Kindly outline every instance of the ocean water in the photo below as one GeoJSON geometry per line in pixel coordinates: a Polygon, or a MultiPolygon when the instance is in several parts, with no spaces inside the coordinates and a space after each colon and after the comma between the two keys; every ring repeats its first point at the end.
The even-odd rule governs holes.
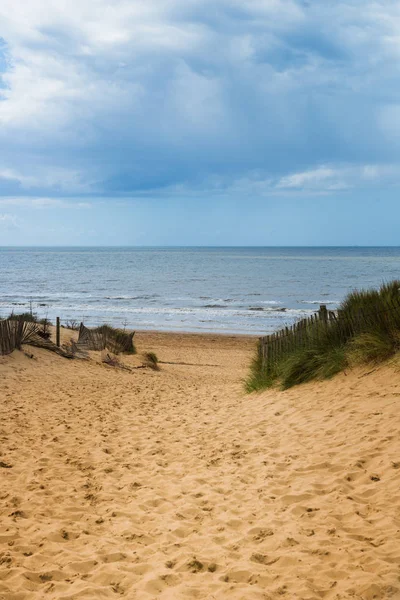
{"type": "Polygon", "coordinates": [[[37,315],[53,320],[59,315],[62,322],[69,320],[83,321],[89,326],[107,323],[123,328],[261,334],[268,333],[314,312],[322,302],[333,310],[349,291],[356,288],[378,286],[383,282],[400,277],[400,248],[259,248],[139,248],[135,247],[107,248],[32,248],[2,247],[0,251],[0,317],[28,310],[31,304],[37,315]]]}

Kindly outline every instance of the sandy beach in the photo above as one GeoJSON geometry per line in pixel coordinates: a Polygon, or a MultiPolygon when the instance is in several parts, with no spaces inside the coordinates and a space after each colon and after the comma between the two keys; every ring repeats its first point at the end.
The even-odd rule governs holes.
{"type": "Polygon", "coordinates": [[[400,598],[399,564],[400,560],[400,370],[389,366],[350,371],[328,382],[309,384],[283,392],[275,390],[246,396],[242,384],[255,344],[255,337],[175,334],[145,332],[135,335],[139,355],[122,359],[129,371],[101,364],[100,354],[91,353],[91,360],[68,360],[37,348],[25,348],[32,358],[20,351],[0,359],[1,424],[0,429],[0,600],[77,599],[154,599],[167,600],[202,599],[263,600],[279,598],[317,600],[400,598]],[[141,367],[140,352],[152,350],[160,360],[160,372],[141,367]]]}

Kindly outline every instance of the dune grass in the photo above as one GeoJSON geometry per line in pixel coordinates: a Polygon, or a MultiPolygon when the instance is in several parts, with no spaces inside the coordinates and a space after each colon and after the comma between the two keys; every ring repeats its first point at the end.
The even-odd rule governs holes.
{"type": "Polygon", "coordinates": [[[326,379],[353,365],[380,362],[392,357],[400,348],[400,281],[396,280],[381,286],[379,290],[362,290],[351,292],[339,307],[336,320],[325,323],[320,321],[307,328],[303,334],[300,345],[288,344],[291,349],[282,351],[273,364],[263,365],[258,348],[250,368],[250,372],[245,382],[245,387],[248,392],[259,390],[279,384],[284,389],[312,380],[326,379]]]}
{"type": "Polygon", "coordinates": [[[7,319],[10,320],[20,320],[26,322],[38,323],[38,317],[36,313],[29,312],[17,313],[12,312],[8,315],[7,319]]]}
{"type": "Polygon", "coordinates": [[[47,318],[39,318],[37,314],[33,312],[29,312],[17,313],[11,312],[7,318],[7,320],[12,321],[17,321],[36,324],[40,326],[37,330],[37,335],[45,339],[49,339],[51,336],[49,329],[52,324],[47,318]]]}
{"type": "Polygon", "coordinates": [[[144,355],[144,365],[154,370],[159,370],[160,368],[158,363],[159,361],[157,355],[153,352],[145,352],[144,355]]]}
{"type": "Polygon", "coordinates": [[[251,363],[249,375],[244,381],[245,389],[248,393],[255,391],[259,391],[271,387],[276,382],[277,374],[271,367],[268,369],[263,369],[261,357],[259,350],[259,343],[251,363]]]}
{"type": "Polygon", "coordinates": [[[375,332],[366,332],[354,337],[347,345],[347,357],[349,364],[354,365],[371,362],[378,362],[383,361],[391,357],[397,351],[397,343],[393,337],[383,332],[377,331],[375,332]]]}
{"type": "Polygon", "coordinates": [[[129,333],[119,328],[115,328],[108,324],[104,324],[92,330],[95,332],[101,333],[105,338],[107,340],[106,345],[110,350],[116,354],[121,352],[125,354],[136,354],[137,352],[135,345],[133,341],[134,336],[134,332],[129,333]]]}

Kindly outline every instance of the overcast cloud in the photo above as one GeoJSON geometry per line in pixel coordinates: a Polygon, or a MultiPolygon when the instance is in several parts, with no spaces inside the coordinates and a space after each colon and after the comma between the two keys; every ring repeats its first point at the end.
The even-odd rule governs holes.
{"type": "MultiPolygon", "coordinates": [[[[345,201],[360,209],[364,197],[377,193],[391,207],[395,206],[400,165],[400,5],[387,0],[340,0],[331,3],[296,0],[153,0],[147,3],[137,0],[32,0],[21,2],[2,0],[0,7],[0,206],[13,206],[14,220],[1,219],[4,243],[13,243],[16,227],[26,238],[22,210],[46,210],[48,222],[41,220],[45,243],[54,243],[53,237],[45,237],[64,208],[90,209],[91,219],[98,220],[89,241],[84,234],[70,243],[101,243],[108,214],[115,212],[115,225],[129,215],[132,237],[127,232],[122,243],[186,243],[186,236],[175,229],[170,240],[158,235],[157,229],[134,229],[144,210],[149,219],[158,214],[161,201],[172,220],[183,206],[197,214],[199,203],[214,214],[205,226],[206,236],[193,238],[193,243],[233,243],[233,237],[216,237],[220,210],[232,224],[243,222],[237,203],[251,204],[266,219],[276,213],[268,209],[277,202],[285,202],[285,210],[293,210],[293,200],[301,202],[305,211],[314,209],[314,197],[340,204],[345,201]]],[[[259,231],[254,243],[287,243],[286,239],[259,231]]],[[[248,222],[249,231],[241,243],[251,243],[254,226],[248,222]]],[[[351,234],[337,242],[350,243],[351,234]]],[[[397,243],[389,231],[388,243],[397,243]]],[[[320,243],[310,234],[310,243],[320,243]]],[[[181,221],[186,230],[191,223],[181,221]]]]}

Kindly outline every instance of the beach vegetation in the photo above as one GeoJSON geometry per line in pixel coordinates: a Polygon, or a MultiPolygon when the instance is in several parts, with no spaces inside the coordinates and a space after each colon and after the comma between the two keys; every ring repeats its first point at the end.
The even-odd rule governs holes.
{"type": "Polygon", "coordinates": [[[12,312],[8,315],[7,319],[10,320],[19,320],[27,322],[37,323],[38,321],[38,317],[36,313],[31,312],[17,313],[12,312]]]}
{"type": "Polygon", "coordinates": [[[160,368],[158,364],[159,361],[157,355],[153,352],[145,352],[144,355],[144,365],[154,370],[159,370],[160,368]]]}
{"type": "Polygon", "coordinates": [[[271,364],[268,369],[263,368],[262,359],[260,351],[260,344],[258,343],[256,352],[255,353],[250,366],[250,371],[248,376],[245,380],[245,390],[249,393],[271,387],[275,383],[277,375],[276,370],[271,364]]]}
{"type": "Polygon", "coordinates": [[[136,354],[136,348],[134,344],[133,339],[134,334],[130,334],[124,330],[117,328],[115,328],[108,324],[105,324],[93,330],[102,333],[104,337],[108,340],[108,344],[112,343],[113,348],[112,348],[115,353],[122,352],[125,354],[136,354]]]}
{"type": "Polygon", "coordinates": [[[361,364],[367,362],[378,362],[383,361],[389,358],[393,355],[397,345],[393,343],[394,340],[384,332],[380,331],[373,332],[367,332],[359,335],[349,342],[347,354],[349,363],[353,365],[361,364]]]}
{"type": "Polygon", "coordinates": [[[81,324],[77,321],[72,319],[65,321],[65,328],[75,331],[79,331],[80,325],[81,324]]]}
{"type": "Polygon", "coordinates": [[[344,299],[333,318],[328,320],[319,319],[311,320],[301,331],[301,336],[295,327],[287,331],[286,337],[272,357],[267,360],[263,359],[260,343],[251,364],[249,374],[245,382],[245,387],[248,392],[264,389],[278,384],[284,389],[313,380],[327,379],[354,365],[383,362],[400,350],[400,281],[396,280],[382,285],[379,289],[353,291],[344,299]]]}
{"type": "Polygon", "coordinates": [[[53,324],[46,318],[39,318],[37,314],[31,311],[28,312],[18,313],[11,312],[7,318],[7,320],[14,321],[18,321],[28,323],[34,323],[40,326],[36,332],[41,338],[46,339],[50,339],[51,335],[50,328],[53,324]]]}
{"type": "Polygon", "coordinates": [[[123,353],[126,354],[136,354],[136,348],[133,340],[134,336],[134,332],[127,332],[123,330],[115,328],[107,324],[91,329],[87,328],[82,323],[79,329],[79,335],[78,344],[85,345],[86,349],[97,351],[107,348],[111,352],[115,354],[123,353]]]}
{"type": "Polygon", "coordinates": [[[283,389],[287,389],[295,385],[316,379],[327,379],[332,377],[344,369],[347,365],[346,353],[344,347],[332,348],[328,348],[324,349],[316,347],[290,354],[285,361],[283,360],[276,374],[276,379],[279,378],[283,389]]]}

